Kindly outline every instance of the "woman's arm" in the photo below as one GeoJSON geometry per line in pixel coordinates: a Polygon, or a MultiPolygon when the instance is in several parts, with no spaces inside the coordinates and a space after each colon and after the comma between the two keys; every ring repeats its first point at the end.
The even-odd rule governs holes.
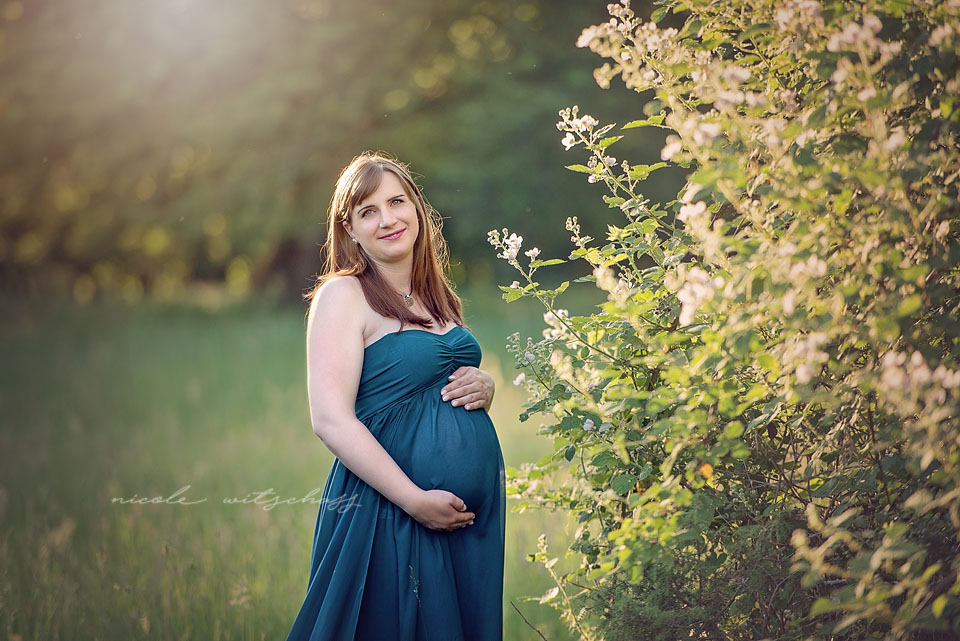
{"type": "Polygon", "coordinates": [[[307,380],[311,420],[314,432],[343,464],[365,482],[427,527],[445,529],[465,523],[475,517],[458,497],[443,490],[431,490],[426,492],[413,483],[367,428],[356,417],[354,409],[363,360],[363,341],[362,326],[355,322],[343,322],[361,317],[362,289],[351,278],[335,278],[322,285],[312,302],[307,323],[307,380]]]}

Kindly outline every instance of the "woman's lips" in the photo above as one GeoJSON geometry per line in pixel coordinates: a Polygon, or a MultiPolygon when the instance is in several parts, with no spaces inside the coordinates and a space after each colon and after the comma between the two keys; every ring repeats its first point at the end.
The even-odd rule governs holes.
{"type": "Polygon", "coordinates": [[[392,234],[387,236],[383,236],[379,238],[382,240],[394,240],[400,237],[405,230],[400,230],[392,234]]]}

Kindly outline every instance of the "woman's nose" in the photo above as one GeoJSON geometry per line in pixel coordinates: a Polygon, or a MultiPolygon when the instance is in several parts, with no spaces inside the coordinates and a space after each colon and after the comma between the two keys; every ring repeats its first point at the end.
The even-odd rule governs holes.
{"type": "Polygon", "coordinates": [[[391,213],[387,210],[382,210],[381,221],[381,227],[389,227],[396,221],[396,217],[391,213]]]}

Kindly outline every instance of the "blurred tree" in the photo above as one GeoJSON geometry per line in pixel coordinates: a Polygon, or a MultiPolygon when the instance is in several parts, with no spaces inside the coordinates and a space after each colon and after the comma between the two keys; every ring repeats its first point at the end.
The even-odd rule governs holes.
{"type": "MultiPolygon", "coordinates": [[[[21,293],[66,292],[83,301],[107,291],[131,300],[143,295],[174,296],[188,279],[223,279],[233,291],[270,290],[294,301],[318,268],[327,202],[338,172],[359,151],[373,147],[395,154],[421,176],[428,197],[445,218],[457,280],[491,278],[495,269],[479,241],[491,226],[522,229],[537,217],[556,220],[594,206],[594,190],[562,180],[564,150],[555,140],[556,111],[576,97],[607,120],[631,120],[613,90],[601,91],[589,80],[590,56],[572,46],[583,24],[602,16],[603,4],[488,1],[483,2],[335,3],[329,0],[167,2],[79,0],[72,2],[5,3],[0,16],[0,134],[5,142],[0,168],[0,287],[21,293]]],[[[561,253],[571,246],[553,224],[540,235],[561,253]]],[[[632,149],[637,158],[656,156],[661,142],[652,134],[647,149],[632,149]]],[[[678,182],[667,179],[663,193],[675,192],[678,182]]]]}

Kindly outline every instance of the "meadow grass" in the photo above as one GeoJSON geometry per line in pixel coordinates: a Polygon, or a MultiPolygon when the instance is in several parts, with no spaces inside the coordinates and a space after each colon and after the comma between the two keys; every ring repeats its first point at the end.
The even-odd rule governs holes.
{"type": "MultiPolygon", "coordinates": [[[[0,470],[0,634],[4,639],[284,639],[305,595],[317,506],[333,457],[311,430],[305,386],[304,309],[249,301],[212,309],[194,304],[144,303],[133,306],[101,304],[85,307],[9,304],[0,325],[0,470]],[[181,504],[118,504],[113,498],[169,497],[182,487],[181,504]],[[314,490],[313,501],[269,506],[269,498],[300,499],[314,490]],[[259,505],[250,501],[267,490],[259,505]]],[[[497,391],[491,412],[508,468],[552,452],[549,440],[536,435],[540,421],[518,422],[524,392],[510,384],[516,372],[504,347],[508,333],[537,336],[543,327],[543,308],[528,300],[505,304],[495,288],[463,293],[468,322],[484,351],[483,367],[497,378],[497,391]]],[[[551,641],[573,639],[552,608],[521,597],[541,595],[554,585],[542,566],[527,561],[541,532],[546,532],[560,573],[574,566],[563,554],[576,526],[563,514],[537,510],[513,513],[514,500],[508,500],[503,637],[509,641],[540,638],[518,615],[511,602],[551,641]]]]}

